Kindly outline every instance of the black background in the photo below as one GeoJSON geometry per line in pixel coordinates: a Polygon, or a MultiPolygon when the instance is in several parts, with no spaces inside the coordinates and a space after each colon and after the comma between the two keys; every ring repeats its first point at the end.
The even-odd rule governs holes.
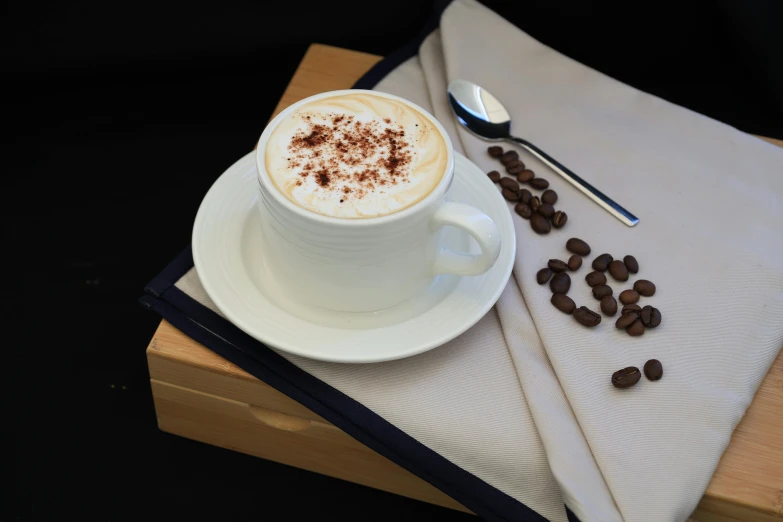
{"type": "MultiPolygon", "coordinates": [[[[225,0],[204,6],[191,3],[69,1],[50,5],[18,1],[5,2],[2,13],[3,111],[8,137],[3,140],[2,222],[5,283],[2,287],[4,344],[3,403],[14,454],[12,502],[0,502],[0,520],[137,520],[147,518],[252,520],[303,519],[315,516],[344,519],[471,520],[468,516],[165,434],[156,428],[144,350],[160,318],[135,304],[145,283],[188,243],[192,221],[203,194],[223,170],[252,148],[309,43],[320,42],[385,55],[415,36],[429,15],[432,1],[403,0],[383,5],[354,1],[311,3],[225,0]]],[[[601,2],[559,1],[486,2],[534,37],[568,55],[617,79],[752,133],[783,138],[783,4],[776,2],[601,2]]]]}

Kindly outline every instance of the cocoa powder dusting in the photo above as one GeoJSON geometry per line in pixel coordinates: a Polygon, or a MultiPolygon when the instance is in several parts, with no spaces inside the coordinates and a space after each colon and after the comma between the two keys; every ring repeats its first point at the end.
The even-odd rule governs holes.
{"type": "MultiPolygon", "coordinates": [[[[318,186],[328,191],[338,183],[341,203],[350,198],[363,198],[383,186],[408,182],[409,169],[413,155],[410,144],[402,127],[394,124],[390,118],[384,118],[385,126],[378,121],[361,122],[355,120],[353,116],[337,115],[317,115],[305,114],[303,118],[306,128],[298,132],[292,139],[288,149],[288,164],[290,168],[302,166],[301,177],[305,179],[311,176],[318,186]]],[[[301,181],[296,184],[301,187],[301,181]]]]}

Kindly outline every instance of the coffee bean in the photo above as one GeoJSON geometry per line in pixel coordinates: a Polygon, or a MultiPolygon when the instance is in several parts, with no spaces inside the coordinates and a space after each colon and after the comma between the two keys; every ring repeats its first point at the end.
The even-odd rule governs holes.
{"type": "Polygon", "coordinates": [[[492,171],[487,174],[490,180],[491,180],[495,183],[499,182],[501,178],[501,174],[497,171],[492,171]]]}
{"type": "Polygon", "coordinates": [[[553,205],[545,203],[542,203],[538,210],[538,212],[547,218],[551,218],[553,217],[555,213],[555,209],[553,205]]]}
{"type": "Polygon", "coordinates": [[[520,189],[519,183],[512,178],[505,177],[499,181],[501,187],[518,193],[520,189]]]}
{"type": "Polygon", "coordinates": [[[531,208],[527,204],[520,202],[515,207],[515,212],[523,218],[528,220],[532,216],[533,212],[531,208]]]}
{"type": "Polygon", "coordinates": [[[651,359],[646,362],[643,368],[644,373],[647,378],[651,381],[655,381],[660,380],[663,375],[663,370],[662,365],[659,361],[655,359],[651,359]]]}
{"type": "Polygon", "coordinates": [[[626,289],[619,294],[619,301],[625,305],[632,304],[638,302],[640,297],[638,293],[634,290],[626,289]]]}
{"type": "Polygon", "coordinates": [[[592,292],[594,297],[599,300],[606,296],[612,296],[613,292],[612,288],[604,284],[600,284],[602,285],[597,285],[592,288],[592,292]]]}
{"type": "MultiPolygon", "coordinates": [[[[508,189],[507,188],[503,188],[501,192],[502,196],[507,200],[512,202],[520,200],[519,199],[519,194],[517,191],[508,189]]],[[[509,178],[504,178],[507,179],[509,178]]]]}
{"type": "Polygon", "coordinates": [[[551,231],[551,226],[549,222],[545,217],[538,213],[534,213],[530,218],[531,228],[537,233],[542,235],[547,234],[551,231]]]}
{"type": "Polygon", "coordinates": [[[551,277],[553,272],[548,268],[543,268],[536,273],[536,279],[539,285],[542,285],[549,281],[550,277],[551,277]]]}
{"type": "Polygon", "coordinates": [[[571,283],[570,277],[567,273],[563,272],[559,272],[554,274],[550,282],[550,288],[553,293],[567,294],[570,289],[571,283]]]}
{"type": "Polygon", "coordinates": [[[645,328],[643,324],[641,319],[637,318],[626,328],[626,332],[631,336],[640,336],[644,334],[645,328]]]}
{"type": "Polygon", "coordinates": [[[607,270],[608,266],[612,261],[613,259],[611,255],[607,253],[602,254],[595,258],[592,264],[593,269],[603,272],[607,270]]]}
{"type": "Polygon", "coordinates": [[[623,259],[624,264],[625,264],[628,271],[632,273],[638,273],[639,268],[638,263],[635,257],[631,255],[626,255],[623,259]]]}
{"type": "Polygon", "coordinates": [[[533,197],[531,192],[527,189],[521,189],[520,194],[520,201],[526,204],[529,204],[530,199],[533,197]]]}
{"type": "Polygon", "coordinates": [[[546,179],[542,178],[534,178],[528,182],[534,188],[538,190],[543,190],[548,188],[549,187],[549,183],[546,179]]]}
{"type": "Polygon", "coordinates": [[[638,320],[638,315],[633,313],[622,313],[615,323],[616,328],[621,329],[625,329],[633,323],[638,320]]]}
{"type": "Polygon", "coordinates": [[[584,306],[582,306],[575,310],[573,314],[576,320],[581,324],[588,327],[593,327],[598,325],[601,321],[601,316],[597,313],[591,310],[584,306]]]}
{"type": "Polygon", "coordinates": [[[502,156],[504,151],[503,151],[502,147],[498,146],[491,146],[487,148],[489,155],[494,158],[498,158],[502,156]]]}
{"type": "Polygon", "coordinates": [[[533,171],[529,169],[525,169],[517,175],[517,178],[520,182],[527,183],[534,179],[535,175],[534,171],[533,171]]]}
{"type": "Polygon", "coordinates": [[[564,294],[558,293],[554,293],[551,299],[551,303],[560,311],[567,314],[571,314],[575,311],[576,306],[574,302],[571,298],[564,294]]]}
{"type": "Polygon", "coordinates": [[[611,376],[611,381],[614,386],[621,389],[629,388],[638,383],[641,377],[641,373],[637,367],[627,367],[616,372],[611,376]]]}
{"type": "Polygon", "coordinates": [[[615,280],[620,281],[628,281],[628,273],[627,269],[622,261],[618,260],[614,260],[609,263],[608,268],[609,272],[615,280]]]}
{"type": "Polygon", "coordinates": [[[516,160],[516,161],[506,164],[506,172],[511,175],[517,175],[525,169],[525,165],[520,160],[516,160]]]}
{"type": "Polygon", "coordinates": [[[648,280],[641,279],[636,281],[633,286],[633,289],[637,291],[641,295],[646,297],[650,297],[654,295],[656,291],[656,287],[655,284],[648,280]]]}
{"type": "Polygon", "coordinates": [[[584,257],[590,254],[591,250],[590,246],[584,241],[578,238],[570,238],[566,243],[566,249],[570,252],[577,254],[584,257]]]}
{"type": "Polygon", "coordinates": [[[634,313],[638,316],[641,312],[641,308],[642,309],[639,305],[635,304],[626,304],[628,305],[624,305],[622,309],[622,313],[634,313]]]}
{"type": "Polygon", "coordinates": [[[557,259],[550,259],[546,265],[554,272],[564,272],[568,269],[568,265],[564,261],[557,259]]]}
{"type": "Polygon", "coordinates": [[[542,202],[547,203],[553,205],[557,202],[558,196],[555,191],[550,189],[545,191],[541,196],[542,202]]]}
{"type": "Polygon", "coordinates": [[[581,267],[582,263],[582,257],[575,254],[571,256],[570,256],[567,263],[569,270],[574,271],[578,270],[581,267]]]}
{"type": "Polygon", "coordinates": [[[511,151],[507,151],[500,156],[500,161],[505,165],[514,161],[518,160],[518,153],[513,150],[509,150],[511,151]]]}
{"type": "Polygon", "coordinates": [[[662,318],[661,312],[656,308],[649,305],[643,307],[641,311],[640,316],[643,325],[649,328],[654,328],[660,325],[662,318]]]}
{"type": "Polygon", "coordinates": [[[530,206],[534,213],[537,212],[541,205],[541,202],[538,196],[534,196],[529,199],[528,205],[530,206]]]}
{"type": "Polygon", "coordinates": [[[578,254],[583,257],[590,255],[590,245],[583,241],[577,237],[573,237],[566,242],[566,249],[573,254],[578,254]]]}
{"type": "Polygon", "coordinates": [[[616,300],[612,295],[607,295],[601,299],[600,304],[601,309],[603,313],[609,316],[614,316],[617,312],[618,305],[616,300]]]}
{"type": "Polygon", "coordinates": [[[586,281],[589,286],[594,287],[598,285],[605,285],[607,281],[606,276],[601,272],[597,271],[593,271],[588,274],[585,278],[586,281]]]}
{"type": "Polygon", "coordinates": [[[567,214],[563,211],[556,211],[552,219],[552,223],[555,228],[559,229],[563,227],[567,222],[568,218],[567,214]]]}

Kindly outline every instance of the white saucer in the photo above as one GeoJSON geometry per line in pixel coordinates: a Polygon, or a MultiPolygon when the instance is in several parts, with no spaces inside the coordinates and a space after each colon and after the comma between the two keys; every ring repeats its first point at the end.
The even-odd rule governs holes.
{"type": "MultiPolygon", "coordinates": [[[[271,347],[304,357],[332,362],[361,363],[379,362],[412,356],[439,346],[463,333],[485,315],[498,299],[510,276],[516,249],[512,219],[507,204],[494,185],[482,171],[462,155],[456,153],[455,176],[447,199],[473,205],[491,217],[501,231],[502,247],[496,264],[484,275],[472,277],[441,276],[422,294],[392,308],[372,313],[342,313],[317,308],[299,302],[276,285],[273,275],[265,267],[263,233],[256,205],[258,191],[254,153],[250,153],[231,166],[211,187],[200,206],[194,225],[192,244],[194,262],[203,287],[225,317],[245,332],[271,347]]],[[[478,247],[466,233],[450,228],[443,247],[478,253],[478,247]]]]}

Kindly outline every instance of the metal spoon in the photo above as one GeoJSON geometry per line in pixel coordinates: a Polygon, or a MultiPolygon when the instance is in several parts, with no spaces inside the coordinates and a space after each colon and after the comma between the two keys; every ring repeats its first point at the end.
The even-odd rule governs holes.
{"type": "Polygon", "coordinates": [[[528,141],[510,135],[511,118],[501,103],[487,91],[474,83],[464,80],[454,80],[449,85],[447,90],[450,104],[460,123],[468,130],[482,139],[493,141],[503,140],[517,143],[540,160],[615,217],[630,227],[635,226],[640,220],[635,216],[597,189],[528,141]]]}

